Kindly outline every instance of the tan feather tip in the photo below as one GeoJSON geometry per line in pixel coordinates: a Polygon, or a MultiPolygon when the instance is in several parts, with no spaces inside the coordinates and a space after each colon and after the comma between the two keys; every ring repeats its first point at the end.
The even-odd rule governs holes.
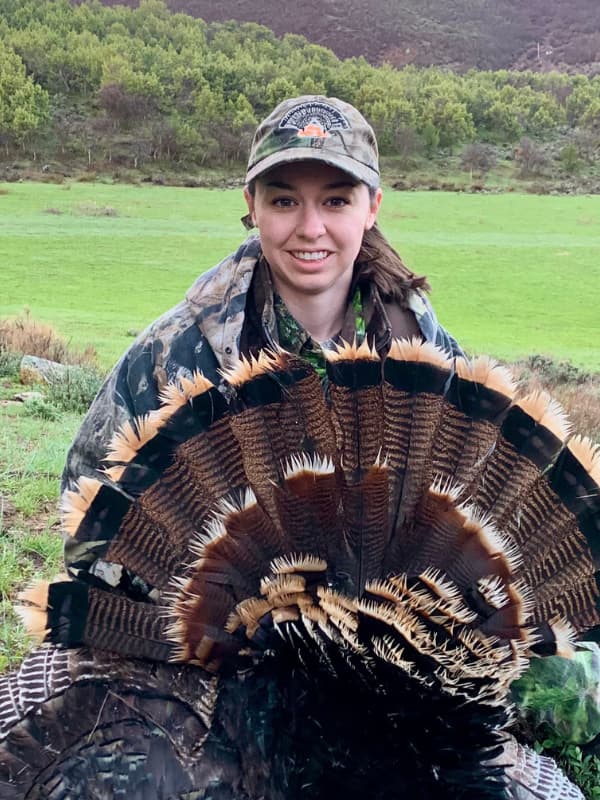
{"type": "Polygon", "coordinates": [[[567,446],[571,453],[588,472],[593,481],[600,486],[600,445],[593,442],[590,438],[578,435],[570,439],[567,446]]]}
{"type": "Polygon", "coordinates": [[[329,616],[332,622],[338,626],[345,626],[348,630],[357,631],[359,624],[358,618],[354,612],[347,609],[344,603],[340,602],[338,596],[332,595],[320,599],[320,606],[329,616]]]}
{"type": "Polygon", "coordinates": [[[316,475],[325,475],[334,473],[335,469],[332,459],[328,456],[322,456],[317,453],[311,454],[302,452],[288,457],[283,464],[284,479],[290,479],[304,473],[313,473],[316,475]]]}
{"type": "Polygon", "coordinates": [[[40,645],[49,633],[47,613],[37,608],[22,606],[15,606],[15,611],[29,635],[40,645]]]}
{"type": "Polygon", "coordinates": [[[301,554],[291,554],[278,557],[271,561],[270,566],[271,572],[275,575],[291,574],[298,572],[319,572],[327,570],[327,562],[319,557],[313,555],[299,553],[301,554]]]}
{"type": "Polygon", "coordinates": [[[428,494],[440,499],[445,500],[452,504],[457,503],[464,492],[464,486],[458,483],[450,477],[441,474],[435,476],[428,490],[428,494]]]}
{"type": "Polygon", "coordinates": [[[48,606],[49,588],[50,584],[48,581],[35,581],[17,594],[18,599],[46,612],[48,606]]]}
{"type": "Polygon", "coordinates": [[[160,416],[168,417],[178,409],[186,404],[192,399],[214,388],[214,384],[199,371],[193,371],[191,378],[182,377],[177,381],[169,383],[163,388],[159,394],[159,398],[161,402],[160,416]]]}
{"type": "Polygon", "coordinates": [[[358,602],[357,598],[352,598],[339,593],[326,586],[320,585],[316,588],[317,597],[326,603],[330,602],[334,602],[352,613],[356,612],[358,607],[358,602]]]}
{"type": "Polygon", "coordinates": [[[516,382],[511,371],[488,356],[480,356],[473,360],[462,358],[456,359],[455,366],[456,373],[461,379],[477,383],[512,399],[516,392],[516,382]]]}
{"type": "Polygon", "coordinates": [[[572,658],[575,653],[575,647],[577,640],[577,633],[571,624],[565,619],[560,619],[549,623],[552,632],[555,638],[556,648],[556,655],[566,658],[572,658]]]}
{"type": "Polygon", "coordinates": [[[239,614],[234,609],[230,614],[226,622],[224,629],[228,634],[234,634],[242,624],[242,620],[239,614]]]}
{"type": "Polygon", "coordinates": [[[235,613],[237,613],[243,625],[246,625],[246,634],[251,639],[258,627],[261,618],[272,611],[273,605],[262,598],[252,597],[241,602],[236,606],[235,613]]]}
{"type": "Polygon", "coordinates": [[[29,634],[40,644],[49,632],[47,610],[48,610],[49,582],[45,581],[37,581],[26,588],[18,594],[18,599],[28,605],[16,605],[15,611],[29,634]]]}
{"type": "Polygon", "coordinates": [[[296,606],[283,606],[273,610],[272,617],[274,624],[283,624],[281,623],[296,621],[300,619],[300,612],[296,606]]]}
{"type": "Polygon", "coordinates": [[[178,663],[185,662],[192,663],[192,652],[188,643],[176,644],[171,650],[168,661],[172,663],[178,663]]]}
{"type": "Polygon", "coordinates": [[[545,427],[555,436],[563,442],[568,436],[571,429],[571,424],[566,413],[558,401],[545,392],[541,391],[536,391],[516,400],[515,405],[519,407],[534,420],[539,424],[545,427]]]}
{"type": "Polygon", "coordinates": [[[454,582],[446,577],[441,571],[432,567],[430,567],[418,576],[421,581],[436,595],[442,599],[451,603],[461,599],[461,595],[460,591],[454,582]]]}
{"type": "Polygon", "coordinates": [[[490,557],[501,557],[507,567],[510,574],[514,574],[522,565],[522,557],[519,549],[512,539],[506,534],[500,532],[487,518],[483,517],[473,507],[470,517],[462,527],[467,535],[476,535],[482,547],[486,550],[490,557]]]}
{"type": "Polygon", "coordinates": [[[388,353],[388,358],[399,361],[426,363],[445,369],[449,369],[452,364],[443,350],[430,342],[423,341],[418,337],[413,337],[409,339],[394,339],[388,353]]]}
{"type": "Polygon", "coordinates": [[[242,490],[225,496],[221,498],[217,501],[217,514],[224,518],[231,514],[237,514],[243,512],[257,504],[257,498],[252,488],[248,486],[242,490]]]}
{"type": "Polygon", "coordinates": [[[257,356],[251,355],[248,357],[242,356],[234,366],[228,369],[220,370],[221,376],[232,386],[238,388],[244,384],[257,377],[266,373],[278,371],[285,367],[285,360],[286,352],[280,349],[272,350],[261,350],[257,356]]]}
{"type": "Polygon", "coordinates": [[[416,664],[403,658],[405,652],[399,643],[395,642],[391,637],[375,637],[373,640],[373,649],[378,658],[403,670],[409,675],[413,675],[416,669],[416,664]]]}
{"type": "Polygon", "coordinates": [[[81,476],[77,482],[75,490],[68,490],[63,494],[60,507],[62,520],[62,526],[65,532],[70,536],[75,536],[82,521],[102,486],[102,482],[94,478],[81,476]]]}
{"type": "Polygon", "coordinates": [[[265,596],[270,603],[274,603],[282,595],[289,595],[295,593],[300,593],[304,591],[306,587],[306,582],[304,578],[297,574],[281,574],[274,578],[268,577],[264,577],[260,583],[260,591],[261,595],[265,596]]]}
{"type": "Polygon", "coordinates": [[[112,438],[104,460],[110,462],[129,463],[135,458],[144,445],[154,438],[164,421],[162,412],[158,410],[134,418],[125,422],[115,433],[112,438]]]}
{"type": "Polygon", "coordinates": [[[125,465],[114,465],[116,466],[107,467],[102,469],[101,472],[108,477],[109,480],[114,483],[119,483],[126,469],[125,465]]]}
{"type": "Polygon", "coordinates": [[[373,343],[370,345],[366,337],[360,345],[358,345],[355,338],[352,343],[344,341],[329,348],[324,348],[324,353],[326,360],[330,362],[367,360],[379,362],[380,358],[373,343]]]}

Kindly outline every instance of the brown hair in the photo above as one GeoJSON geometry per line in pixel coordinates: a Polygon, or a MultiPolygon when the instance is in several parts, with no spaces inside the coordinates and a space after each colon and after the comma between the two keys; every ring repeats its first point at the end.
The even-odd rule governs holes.
{"type": "Polygon", "coordinates": [[[425,276],[418,276],[409,269],[376,224],[369,230],[365,231],[362,243],[355,264],[355,285],[369,282],[376,286],[384,300],[394,300],[404,304],[410,291],[416,289],[423,291],[429,291],[429,285],[425,276]]]}

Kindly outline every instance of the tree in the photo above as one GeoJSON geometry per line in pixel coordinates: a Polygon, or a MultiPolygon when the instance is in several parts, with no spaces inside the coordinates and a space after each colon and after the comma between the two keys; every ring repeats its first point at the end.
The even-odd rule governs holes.
{"type": "Polygon", "coordinates": [[[431,157],[436,153],[439,146],[440,140],[439,131],[431,121],[427,121],[420,131],[425,152],[427,156],[431,157]]]}
{"type": "Polygon", "coordinates": [[[494,151],[491,147],[480,142],[475,142],[467,145],[463,150],[461,154],[461,163],[464,169],[470,170],[472,180],[474,172],[482,177],[490,171],[496,163],[496,155],[494,151]]]}
{"type": "Polygon", "coordinates": [[[515,159],[520,165],[520,177],[528,177],[541,174],[547,162],[546,157],[530,138],[524,136],[515,150],[515,159]]]}
{"type": "Polygon", "coordinates": [[[25,66],[17,54],[0,41],[0,133],[3,137],[6,148],[11,140],[22,145],[28,134],[35,130],[47,119],[49,104],[49,95],[30,78],[26,75],[25,66]]]}
{"type": "Polygon", "coordinates": [[[574,174],[580,170],[581,163],[576,145],[572,141],[560,150],[559,159],[564,170],[569,174],[574,174]]]}

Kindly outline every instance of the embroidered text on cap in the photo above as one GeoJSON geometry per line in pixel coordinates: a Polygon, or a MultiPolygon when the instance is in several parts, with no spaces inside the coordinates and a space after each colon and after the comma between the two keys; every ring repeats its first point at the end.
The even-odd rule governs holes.
{"type": "Polygon", "coordinates": [[[309,137],[328,138],[331,130],[346,130],[350,128],[348,121],[343,114],[329,104],[320,102],[301,103],[293,108],[281,119],[279,127],[298,130],[298,137],[309,137]]]}

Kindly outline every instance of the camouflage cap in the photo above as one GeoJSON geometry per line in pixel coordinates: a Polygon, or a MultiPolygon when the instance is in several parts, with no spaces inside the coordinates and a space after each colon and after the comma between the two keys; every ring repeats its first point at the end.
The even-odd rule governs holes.
{"type": "Polygon", "coordinates": [[[321,161],[344,171],[373,188],[379,187],[378,148],[374,131],[362,115],[352,105],[338,99],[315,95],[307,95],[282,101],[258,127],[252,143],[246,177],[246,183],[280,164],[309,160],[321,161]]]}

